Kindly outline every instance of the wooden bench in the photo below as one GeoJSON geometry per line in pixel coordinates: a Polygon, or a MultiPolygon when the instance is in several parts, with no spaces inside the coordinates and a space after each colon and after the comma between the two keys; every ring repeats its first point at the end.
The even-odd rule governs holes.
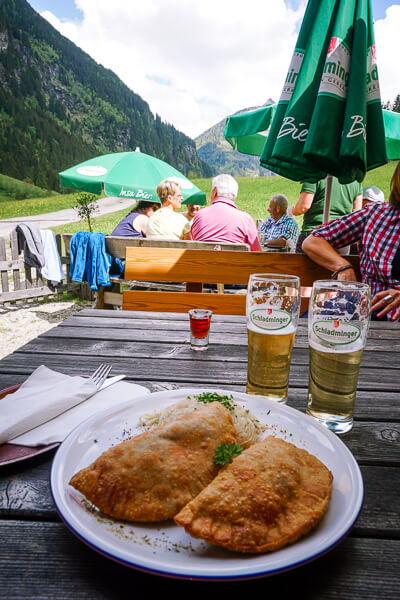
{"type": "MultiPolygon", "coordinates": [[[[123,310],[181,312],[185,312],[194,307],[211,309],[215,314],[245,314],[245,294],[205,294],[200,290],[203,283],[239,284],[247,285],[251,273],[269,273],[299,275],[302,288],[302,297],[301,312],[307,309],[310,292],[313,282],[319,279],[330,279],[331,272],[318,265],[302,254],[246,252],[217,252],[205,250],[180,249],[134,248],[126,248],[125,278],[152,281],[166,280],[171,281],[185,281],[189,284],[198,286],[198,291],[175,292],[130,290],[123,292],[123,310]]],[[[348,256],[347,258],[354,266],[359,274],[359,256],[348,256]]]]}
{"type": "MultiPolygon", "coordinates": [[[[249,244],[235,244],[215,242],[202,242],[191,240],[161,240],[141,238],[133,238],[117,236],[105,236],[105,251],[113,258],[125,259],[126,252],[128,248],[138,249],[139,253],[144,249],[185,249],[206,251],[213,251],[249,252],[250,248],[249,244]]],[[[145,284],[139,277],[129,278],[125,274],[124,278],[110,276],[111,286],[105,287],[100,287],[96,295],[95,308],[109,308],[122,306],[122,297],[121,286],[125,285],[140,287],[154,287],[173,290],[199,291],[199,285],[188,283],[184,287],[181,281],[186,283],[187,279],[175,280],[175,285],[167,282],[172,282],[170,278],[164,279],[157,278],[152,280],[153,284],[147,280],[145,284]]],[[[63,238],[67,257],[70,257],[70,242],[73,234],[64,234],[63,238]]],[[[219,291],[223,292],[223,284],[218,283],[219,291]]]]}

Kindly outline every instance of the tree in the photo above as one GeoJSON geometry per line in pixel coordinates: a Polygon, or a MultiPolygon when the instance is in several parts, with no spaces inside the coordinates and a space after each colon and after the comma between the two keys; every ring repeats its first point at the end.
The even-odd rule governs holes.
{"type": "Polygon", "coordinates": [[[400,112],[400,95],[397,95],[394,101],[393,102],[391,110],[395,112],[400,112]]]}
{"type": "Polygon", "coordinates": [[[93,194],[85,192],[81,192],[74,198],[75,204],[73,207],[77,212],[79,216],[82,220],[87,219],[89,231],[92,232],[91,217],[99,208],[97,203],[98,197],[93,194]]]}

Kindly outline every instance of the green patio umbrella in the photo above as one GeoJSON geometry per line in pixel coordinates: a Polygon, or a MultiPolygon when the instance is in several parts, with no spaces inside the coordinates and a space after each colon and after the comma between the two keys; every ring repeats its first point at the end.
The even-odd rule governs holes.
{"type": "Polygon", "coordinates": [[[183,204],[193,204],[206,205],[206,195],[179,171],[170,165],[163,161],[139,151],[116,153],[95,157],[59,173],[62,187],[74,188],[96,194],[100,194],[104,186],[106,195],[111,196],[130,198],[134,201],[144,200],[148,201],[159,202],[156,190],[158,184],[164,179],[170,178],[180,184],[183,198],[183,204]]]}
{"type": "Polygon", "coordinates": [[[315,182],[329,174],[337,177],[342,184],[356,180],[362,182],[366,171],[387,163],[383,117],[381,105],[370,0],[309,0],[285,83],[267,139],[260,158],[260,163],[267,168],[293,180],[315,182]]]}
{"type": "MultiPolygon", "coordinates": [[[[236,115],[233,115],[227,118],[224,130],[224,137],[230,143],[233,148],[246,155],[260,156],[264,148],[268,133],[268,129],[272,114],[278,105],[274,104],[236,115]]],[[[382,109],[383,116],[385,135],[386,152],[388,160],[396,160],[400,159],[400,113],[382,109]]]]}
{"type": "Polygon", "coordinates": [[[224,130],[224,138],[231,144],[233,148],[244,154],[260,156],[264,147],[268,130],[270,126],[272,119],[275,114],[277,105],[275,104],[270,104],[260,108],[231,116],[227,118],[224,130]]]}

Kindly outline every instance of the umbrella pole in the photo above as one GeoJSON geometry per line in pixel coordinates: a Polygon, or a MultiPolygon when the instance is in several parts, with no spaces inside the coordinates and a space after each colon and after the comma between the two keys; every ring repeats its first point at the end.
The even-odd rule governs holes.
{"type": "Polygon", "coordinates": [[[332,190],[333,176],[328,174],[326,178],[325,200],[324,205],[323,219],[323,223],[327,223],[329,220],[330,210],[331,196],[332,190]]]}

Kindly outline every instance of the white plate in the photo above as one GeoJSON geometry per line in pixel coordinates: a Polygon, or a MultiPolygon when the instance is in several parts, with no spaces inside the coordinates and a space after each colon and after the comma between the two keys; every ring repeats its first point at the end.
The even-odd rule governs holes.
{"type": "Polygon", "coordinates": [[[274,574],[303,564],[328,551],[347,534],[357,519],[363,504],[363,482],[359,468],[353,456],[341,440],[310,417],[292,408],[253,396],[222,390],[192,388],[155,393],[128,403],[124,402],[86,420],[69,435],[59,448],[53,462],[50,481],[53,498],[58,511],[67,526],[79,537],[97,551],[125,565],[156,574],[181,578],[210,579],[244,579],[274,574]],[[318,457],[331,471],[334,477],[332,497],[327,512],[320,523],[313,531],[296,543],[273,553],[257,555],[240,554],[212,546],[201,540],[194,539],[171,521],[154,524],[128,523],[111,519],[88,509],[80,494],[67,484],[73,474],[88,465],[113,444],[121,441],[124,435],[140,433],[136,426],[141,414],[156,410],[203,391],[233,395],[234,400],[246,406],[265,424],[270,428],[268,432],[307,450],[318,457]]]}

